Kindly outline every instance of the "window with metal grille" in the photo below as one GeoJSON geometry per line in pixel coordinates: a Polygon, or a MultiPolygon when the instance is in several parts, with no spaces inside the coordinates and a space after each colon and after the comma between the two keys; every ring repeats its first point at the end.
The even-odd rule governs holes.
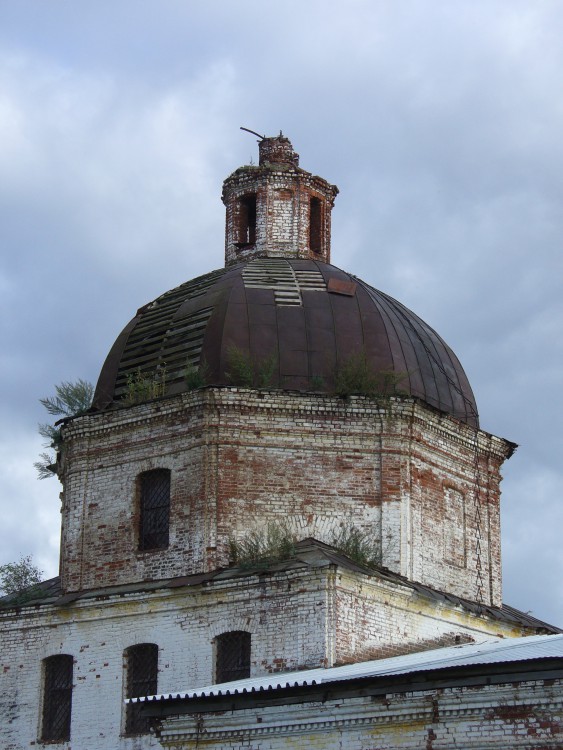
{"type": "Polygon", "coordinates": [[[230,631],[217,636],[215,641],[216,653],[216,675],[215,679],[216,683],[228,682],[234,680],[250,677],[251,634],[244,631],[230,631]]]}
{"type": "Polygon", "coordinates": [[[70,739],[72,698],[73,656],[69,655],[55,655],[45,659],[43,663],[44,670],[43,674],[44,684],[43,700],[42,741],[65,741],[70,739]]]}
{"type": "Polygon", "coordinates": [[[140,521],[139,550],[145,550],[162,549],[167,547],[169,542],[170,485],[170,471],[165,469],[158,469],[145,472],[139,476],[140,510],[140,521]]]}
{"type": "MultiPolygon", "coordinates": [[[[158,648],[156,644],[145,643],[129,647],[125,652],[126,686],[126,697],[130,698],[148,696],[157,694],[158,658],[158,648]]],[[[126,704],[125,734],[141,734],[150,732],[150,719],[141,714],[142,703],[126,704]]]]}

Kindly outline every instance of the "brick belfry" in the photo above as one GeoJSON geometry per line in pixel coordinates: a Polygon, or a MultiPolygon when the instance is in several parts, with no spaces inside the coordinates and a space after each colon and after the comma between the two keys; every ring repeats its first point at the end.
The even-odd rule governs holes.
{"type": "Polygon", "coordinates": [[[3,641],[9,663],[21,663],[15,704],[3,731],[7,748],[27,747],[37,741],[73,742],[73,747],[109,749],[159,747],[138,704],[124,704],[124,698],[173,691],[267,673],[338,665],[496,634],[515,636],[551,632],[548,625],[502,605],[500,546],[500,467],[515,445],[479,429],[478,413],[471,387],[455,354],[432,328],[396,300],[331,264],[331,213],[338,188],[302,169],[290,141],[284,135],[259,140],[260,164],[240,167],[224,181],[222,198],[226,208],[225,267],[189,281],[142,306],[116,339],[101,370],[91,412],[65,422],[58,471],[63,486],[60,577],[44,584],[26,605],[5,599],[0,613],[11,636],[3,641]],[[262,538],[285,533],[285,554],[258,559],[240,559],[250,534],[262,538]],[[370,542],[371,561],[354,557],[350,541],[370,542]]]}
{"type": "Polygon", "coordinates": [[[279,137],[262,139],[259,143],[259,166],[242,166],[225,180],[223,187],[223,201],[226,207],[226,235],[225,260],[226,266],[259,257],[297,259],[310,259],[330,263],[330,224],[331,212],[338,189],[323,179],[299,168],[299,157],[289,140],[280,133],[279,137]]]}

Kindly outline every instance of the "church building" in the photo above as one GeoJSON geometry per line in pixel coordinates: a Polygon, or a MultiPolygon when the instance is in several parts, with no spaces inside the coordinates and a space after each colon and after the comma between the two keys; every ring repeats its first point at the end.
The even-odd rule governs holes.
{"type": "Polygon", "coordinates": [[[331,263],[331,213],[338,191],[335,186],[303,169],[289,139],[281,135],[259,140],[259,164],[237,168],[222,184],[226,214],[225,267],[186,282],[141,307],[117,337],[103,365],[90,412],[64,421],[57,470],[62,484],[60,576],[0,602],[1,641],[0,746],[7,750],[53,745],[66,750],[144,750],[150,748],[331,748],[563,747],[562,631],[502,603],[500,521],[501,468],[516,446],[481,429],[474,394],[458,358],[437,333],[401,303],[331,263]],[[472,709],[482,732],[472,745],[467,734],[472,709]],[[518,715],[497,708],[525,704],[518,715]]]}

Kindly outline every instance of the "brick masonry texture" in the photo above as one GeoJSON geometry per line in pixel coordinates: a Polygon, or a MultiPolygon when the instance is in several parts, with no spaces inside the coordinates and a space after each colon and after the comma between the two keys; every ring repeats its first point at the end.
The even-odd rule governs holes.
{"type": "MultiPolygon", "coordinates": [[[[251,668],[252,675],[368,659],[492,635],[522,636],[523,630],[473,614],[446,601],[427,598],[406,585],[324,563],[276,573],[226,575],[224,580],[144,592],[141,583],[209,571],[228,564],[228,542],[273,520],[290,522],[300,538],[312,536],[328,543],[344,521],[367,531],[380,543],[384,565],[408,578],[475,600],[479,572],[484,583],[484,600],[490,604],[500,600],[499,498],[500,466],[510,451],[509,444],[438,413],[412,399],[389,399],[381,403],[359,396],[345,400],[325,395],[210,387],[200,391],[74,419],[64,427],[61,572],[66,593],[100,589],[91,596],[59,605],[31,605],[2,615],[2,740],[7,750],[19,750],[38,744],[43,659],[54,654],[72,654],[75,662],[71,737],[93,750],[157,747],[155,737],[123,737],[124,649],[139,643],[156,643],[159,648],[158,692],[172,692],[213,682],[213,638],[223,632],[240,629],[252,633],[251,668]],[[171,470],[171,515],[169,548],[142,553],[138,548],[139,511],[138,474],[157,467],[171,470]],[[137,583],[138,593],[113,594],[106,587],[137,583]],[[480,567],[475,554],[477,537],[481,548],[480,567]]],[[[214,746],[231,747],[226,736],[214,746]]]]}
{"type": "Polygon", "coordinates": [[[412,589],[332,565],[268,573],[237,575],[211,582],[147,592],[113,594],[107,591],[63,605],[28,605],[19,610],[0,613],[2,636],[0,723],[3,750],[23,750],[36,744],[40,732],[41,680],[42,659],[55,654],[69,654],[75,657],[71,743],[60,743],[63,748],[86,747],[90,750],[110,750],[157,747],[157,741],[149,736],[123,737],[124,649],[139,643],[156,643],[159,648],[158,693],[172,693],[213,683],[213,638],[224,632],[241,629],[251,633],[251,676],[309,667],[330,666],[349,661],[392,655],[398,651],[415,650],[491,635],[518,636],[526,631],[470,613],[445,601],[439,602],[416,595],[412,589]]]}
{"type": "Polygon", "coordinates": [[[225,258],[226,265],[258,257],[309,258],[330,262],[331,212],[338,189],[325,180],[298,167],[294,162],[294,153],[290,145],[282,138],[262,142],[260,165],[241,167],[224,181],[222,199],[226,208],[225,258]],[[256,196],[256,212],[255,241],[241,247],[241,214],[245,209],[241,200],[250,195],[256,196]],[[319,202],[319,246],[312,250],[310,233],[311,215],[311,198],[319,202]]]}
{"type": "MultiPolygon", "coordinates": [[[[252,676],[359,661],[495,636],[508,637],[535,633],[483,607],[464,605],[449,594],[486,605],[501,605],[501,574],[499,514],[501,466],[514,447],[508,442],[473,428],[412,398],[373,399],[277,390],[207,387],[200,390],[76,417],[62,426],[63,446],[59,463],[62,492],[61,582],[63,597],[0,609],[0,743],[2,750],[40,748],[44,659],[58,654],[73,656],[71,740],[54,744],[62,750],[142,750],[161,746],[155,735],[124,736],[126,649],[137,644],[158,645],[158,693],[176,693],[215,682],[215,638],[225,632],[244,631],[251,634],[250,671],[252,676]],[[140,474],[156,468],[170,471],[169,543],[161,549],[140,550],[140,474]],[[302,543],[291,558],[254,570],[230,567],[229,545],[275,522],[287,524],[302,543]],[[327,547],[343,529],[364,531],[379,552],[382,570],[369,572],[327,547]]],[[[548,685],[532,683],[368,697],[174,718],[163,729],[161,745],[176,750],[198,747],[267,750],[297,747],[358,750],[409,748],[561,747],[561,686],[555,681],[548,685]]],[[[338,188],[302,169],[289,140],[281,135],[260,140],[260,165],[240,167],[224,181],[222,198],[226,208],[225,265],[260,258],[310,259],[330,263],[331,212],[338,188]]],[[[254,263],[247,273],[260,285],[266,264],[285,314],[301,302],[297,274],[283,262],[254,263]]],[[[131,359],[132,367],[156,344],[145,335],[131,359]]],[[[297,357],[286,374],[306,377],[297,357]]],[[[317,289],[319,282],[309,269],[301,280],[317,289]]],[[[297,335],[289,324],[282,335],[297,335]]]]}
{"type": "Polygon", "coordinates": [[[164,747],[182,750],[199,746],[229,750],[288,750],[292,748],[310,748],[326,750],[451,750],[457,748],[481,750],[496,748],[504,750],[516,748],[558,750],[563,746],[563,686],[560,680],[518,682],[502,685],[428,690],[416,693],[390,694],[379,697],[363,697],[288,706],[273,706],[215,714],[185,716],[168,720],[160,740],[164,747]]]}
{"type": "Polygon", "coordinates": [[[499,520],[500,466],[511,450],[507,442],[476,430],[410,399],[390,399],[381,404],[364,397],[339,398],[322,395],[210,387],[198,392],[72,420],[64,429],[63,493],[61,567],[64,590],[70,591],[184,575],[228,565],[228,542],[272,521],[287,521],[301,538],[312,536],[328,543],[344,522],[365,530],[380,544],[383,565],[407,577],[456,595],[497,605],[501,603],[500,533],[499,520]],[[143,552],[138,550],[139,513],[137,479],[140,473],[157,467],[171,470],[171,508],[170,545],[166,550],[143,552]]]}

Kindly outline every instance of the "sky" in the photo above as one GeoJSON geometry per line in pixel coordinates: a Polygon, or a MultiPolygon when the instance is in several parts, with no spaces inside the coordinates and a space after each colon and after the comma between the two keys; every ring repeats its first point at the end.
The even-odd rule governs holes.
{"type": "Polygon", "coordinates": [[[95,382],[114,339],[140,306],[184,281],[224,265],[224,208],[220,200],[222,180],[239,166],[258,160],[256,138],[240,130],[240,125],[267,135],[286,134],[301,156],[301,166],[340,187],[333,215],[332,262],[403,302],[438,331],[460,358],[476,396],[483,429],[520,445],[503,469],[502,526],[505,602],[563,627],[563,293],[563,44],[563,4],[555,0],[290,0],[279,3],[249,0],[49,0],[0,0],[0,565],[30,554],[47,578],[57,574],[60,510],[58,479],[37,480],[33,464],[43,448],[36,425],[49,419],[38,399],[53,394],[55,384],[80,378],[95,382]]]}

